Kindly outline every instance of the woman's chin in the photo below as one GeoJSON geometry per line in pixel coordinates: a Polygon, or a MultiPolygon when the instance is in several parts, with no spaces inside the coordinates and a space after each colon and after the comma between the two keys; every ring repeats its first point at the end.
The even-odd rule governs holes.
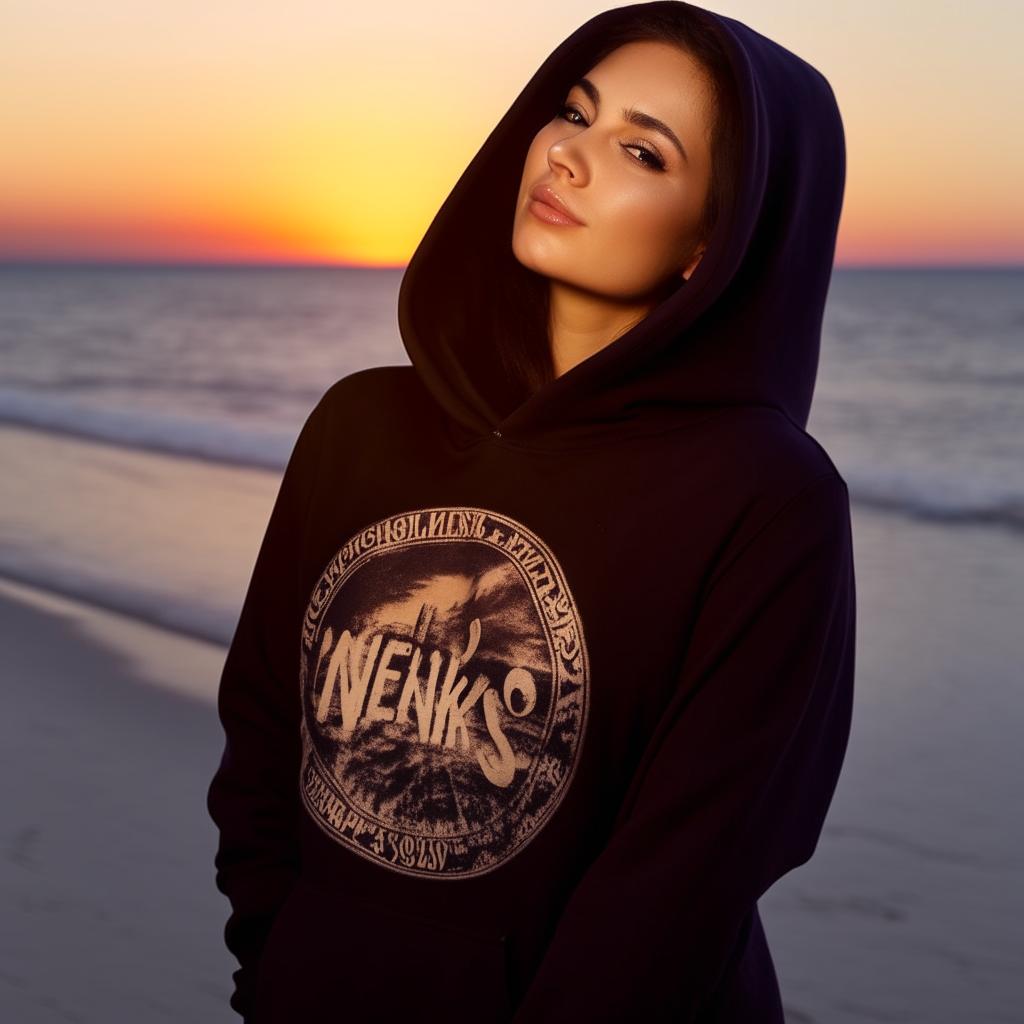
{"type": "Polygon", "coordinates": [[[533,246],[525,245],[520,242],[513,243],[512,251],[515,258],[522,266],[540,275],[547,277],[552,276],[552,265],[554,261],[545,257],[543,253],[538,253],[533,246]]]}

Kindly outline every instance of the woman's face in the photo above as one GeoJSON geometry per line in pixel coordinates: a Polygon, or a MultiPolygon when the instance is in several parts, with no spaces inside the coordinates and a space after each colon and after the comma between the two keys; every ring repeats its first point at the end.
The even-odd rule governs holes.
{"type": "Polygon", "coordinates": [[[513,251],[519,262],[544,276],[607,298],[635,301],[653,293],[671,277],[688,277],[699,261],[702,246],[696,230],[712,175],[708,136],[714,111],[707,74],[693,58],[671,44],[644,41],[624,44],[596,65],[564,97],[565,107],[536,133],[525,160],[513,227],[513,251]],[[581,223],[553,224],[537,216],[530,190],[547,184],[581,223]],[[623,109],[658,119],[675,135],[686,154],[685,159],[669,136],[649,124],[630,123],[623,109]]]}

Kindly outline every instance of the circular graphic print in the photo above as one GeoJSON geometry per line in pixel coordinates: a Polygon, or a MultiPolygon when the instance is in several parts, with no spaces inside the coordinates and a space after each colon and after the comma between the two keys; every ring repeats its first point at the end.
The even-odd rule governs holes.
{"type": "Polygon", "coordinates": [[[491,871],[523,848],[549,820],[573,777],[587,723],[589,666],[580,616],[558,563],[542,541],[519,522],[490,511],[462,506],[409,511],[374,523],[351,537],[330,561],[311,594],[303,624],[301,657],[302,721],[302,798],[306,810],[330,837],[368,859],[406,874],[444,878],[466,877],[491,871]]]}

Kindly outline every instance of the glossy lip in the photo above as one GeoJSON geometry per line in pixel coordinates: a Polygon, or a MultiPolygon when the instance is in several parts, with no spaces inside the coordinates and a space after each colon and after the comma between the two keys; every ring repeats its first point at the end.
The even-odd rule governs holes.
{"type": "Polygon", "coordinates": [[[583,226],[584,222],[579,219],[548,184],[539,184],[531,190],[530,195],[532,199],[552,208],[578,225],[583,226]]]}

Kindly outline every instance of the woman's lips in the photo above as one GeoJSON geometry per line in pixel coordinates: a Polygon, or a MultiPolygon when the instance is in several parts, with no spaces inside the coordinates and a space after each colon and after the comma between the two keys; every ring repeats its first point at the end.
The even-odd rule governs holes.
{"type": "Polygon", "coordinates": [[[564,214],[546,203],[532,199],[529,205],[530,212],[543,221],[553,224],[572,226],[581,226],[579,222],[564,214]]]}
{"type": "Polygon", "coordinates": [[[566,225],[583,226],[583,222],[572,215],[565,204],[551,189],[542,185],[534,188],[530,193],[531,201],[529,208],[532,213],[540,219],[548,223],[566,225]]]}

